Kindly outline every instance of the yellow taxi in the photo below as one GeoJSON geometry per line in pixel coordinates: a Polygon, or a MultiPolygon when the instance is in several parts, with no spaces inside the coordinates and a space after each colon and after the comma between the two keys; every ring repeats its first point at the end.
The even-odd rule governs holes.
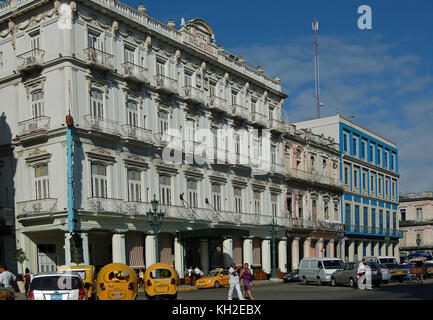
{"type": "Polygon", "coordinates": [[[59,266],[58,269],[59,272],[75,272],[79,274],[87,291],[87,297],[90,298],[94,298],[93,294],[95,290],[94,285],[95,267],[90,265],[84,266],[81,265],[77,266],[59,266]]]}
{"type": "Polygon", "coordinates": [[[201,288],[212,288],[210,287],[218,288],[229,284],[229,272],[228,270],[220,269],[216,269],[211,271],[207,274],[201,278],[196,281],[196,288],[200,289],[201,288]]]}
{"type": "Polygon", "coordinates": [[[97,298],[100,300],[136,300],[138,289],[138,284],[136,272],[124,264],[118,263],[112,263],[105,266],[99,271],[96,282],[97,294],[97,298]]]}
{"type": "Polygon", "coordinates": [[[178,277],[176,271],[170,266],[166,264],[162,263],[157,263],[148,267],[145,272],[144,281],[144,290],[147,297],[152,298],[157,297],[161,297],[176,298],[178,290],[178,277]]]}

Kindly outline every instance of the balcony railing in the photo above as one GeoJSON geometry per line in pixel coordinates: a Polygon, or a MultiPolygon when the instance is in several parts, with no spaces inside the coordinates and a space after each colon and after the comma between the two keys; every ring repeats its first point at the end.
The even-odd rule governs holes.
{"type": "Polygon", "coordinates": [[[17,202],[16,207],[17,216],[33,215],[42,214],[48,214],[53,213],[57,211],[57,199],[47,198],[48,199],[31,200],[29,201],[17,202]]]}
{"type": "Polygon", "coordinates": [[[205,104],[205,99],[204,92],[201,90],[192,86],[184,86],[183,88],[186,100],[196,104],[205,104]]]}
{"type": "Polygon", "coordinates": [[[403,233],[401,230],[386,228],[356,225],[348,225],[346,226],[348,234],[349,233],[359,233],[375,235],[380,236],[389,236],[402,237],[403,233]]]}
{"type": "Polygon", "coordinates": [[[133,81],[140,82],[147,82],[147,76],[146,78],[147,69],[131,62],[126,62],[122,64],[123,73],[125,78],[133,81]]]}
{"type": "Polygon", "coordinates": [[[249,113],[248,108],[237,104],[232,104],[231,107],[231,109],[233,117],[236,117],[245,120],[249,121],[249,113]]]}
{"type": "Polygon", "coordinates": [[[2,225],[11,226],[15,224],[15,212],[14,208],[12,208],[0,207],[0,225],[2,225]]]}
{"type": "Polygon", "coordinates": [[[113,58],[114,56],[108,53],[98,49],[89,47],[91,48],[89,48],[84,49],[84,50],[86,57],[86,61],[88,65],[91,65],[105,70],[114,68],[113,67],[113,58]]]}
{"type": "Polygon", "coordinates": [[[153,140],[155,145],[160,147],[165,146],[169,146],[173,148],[173,149],[180,150],[182,149],[182,140],[180,137],[174,136],[164,133],[154,133],[153,136],[153,140]]]}
{"type": "Polygon", "coordinates": [[[156,84],[156,88],[161,91],[172,94],[178,93],[178,85],[177,80],[173,79],[170,78],[163,75],[155,75],[154,77],[156,84]]]}
{"type": "Polygon", "coordinates": [[[34,118],[20,122],[18,123],[19,135],[19,136],[38,135],[36,134],[46,133],[50,128],[50,117],[42,116],[40,117],[34,118]]]}
{"type": "Polygon", "coordinates": [[[225,99],[215,96],[210,96],[209,101],[209,105],[211,109],[217,111],[221,112],[228,113],[227,101],[225,99]]]}
{"type": "Polygon", "coordinates": [[[271,131],[280,132],[280,133],[284,132],[285,128],[284,122],[279,120],[273,119],[271,119],[270,122],[270,129],[271,131]]]}
{"type": "Polygon", "coordinates": [[[318,220],[296,219],[290,219],[291,227],[291,228],[296,229],[304,229],[323,230],[339,232],[343,232],[346,230],[344,224],[337,222],[333,222],[318,220]]]}
{"type": "Polygon", "coordinates": [[[85,128],[89,130],[115,135],[119,135],[119,125],[117,121],[110,120],[89,114],[89,115],[84,116],[85,124],[86,122],[85,128]]]}
{"type": "Polygon", "coordinates": [[[261,126],[265,127],[269,124],[268,123],[266,116],[262,114],[257,112],[253,112],[252,115],[252,119],[253,123],[254,123],[261,126]]]}
{"type": "Polygon", "coordinates": [[[339,188],[343,188],[343,182],[342,182],[338,179],[333,178],[319,173],[314,172],[310,172],[293,168],[289,168],[291,169],[286,169],[289,177],[292,177],[299,180],[303,180],[309,183],[315,183],[324,185],[328,185],[339,188]]]}
{"type": "Polygon", "coordinates": [[[17,56],[18,60],[18,69],[21,70],[25,70],[42,66],[44,59],[45,51],[40,49],[34,49],[32,50],[24,53],[17,56]]]}
{"type": "Polygon", "coordinates": [[[122,129],[123,137],[127,139],[136,140],[141,142],[152,143],[153,143],[153,134],[151,130],[126,124],[127,125],[122,125],[122,129]]]}

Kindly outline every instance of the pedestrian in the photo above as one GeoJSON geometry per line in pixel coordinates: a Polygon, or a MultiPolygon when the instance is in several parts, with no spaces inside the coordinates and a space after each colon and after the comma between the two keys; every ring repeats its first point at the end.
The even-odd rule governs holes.
{"type": "Polygon", "coordinates": [[[363,280],[365,280],[363,276],[366,274],[366,260],[363,258],[360,263],[359,263],[357,272],[358,274],[358,279],[361,279],[361,276],[363,280]]]}
{"type": "Polygon", "coordinates": [[[250,300],[255,300],[253,296],[252,296],[250,284],[252,279],[252,275],[250,270],[249,267],[248,263],[246,263],[245,262],[244,267],[241,272],[239,278],[243,280],[242,281],[244,285],[243,294],[243,298],[245,298],[246,293],[248,293],[250,298],[250,300]]]}
{"type": "Polygon", "coordinates": [[[196,281],[200,278],[203,273],[200,269],[201,268],[197,267],[194,269],[195,281],[196,281]]]}
{"type": "Polygon", "coordinates": [[[26,294],[28,293],[30,286],[32,278],[30,271],[27,267],[25,270],[24,281],[24,286],[26,294]]]}
{"type": "Polygon", "coordinates": [[[228,300],[232,300],[232,298],[233,290],[236,289],[239,300],[245,300],[243,296],[240,287],[238,273],[239,269],[234,262],[230,267],[229,272],[229,282],[230,286],[228,294],[228,300]]]}
{"type": "Polygon", "coordinates": [[[190,286],[194,285],[193,284],[193,269],[191,265],[188,270],[186,271],[188,271],[188,275],[190,280],[190,286]]]}
{"type": "Polygon", "coordinates": [[[17,279],[15,275],[14,275],[9,271],[8,270],[6,265],[0,265],[0,288],[7,290],[13,293],[14,295],[14,288],[13,286],[17,279]]]}
{"type": "Polygon", "coordinates": [[[139,271],[139,278],[143,280],[144,281],[145,272],[145,268],[140,268],[139,271]]]}

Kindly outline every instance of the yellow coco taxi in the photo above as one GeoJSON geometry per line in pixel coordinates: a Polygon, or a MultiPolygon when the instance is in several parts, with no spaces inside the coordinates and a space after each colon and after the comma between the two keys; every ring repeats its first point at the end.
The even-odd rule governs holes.
{"type": "Polygon", "coordinates": [[[196,288],[208,288],[213,287],[218,288],[222,286],[230,284],[229,283],[229,273],[227,270],[217,269],[211,271],[203,277],[196,281],[196,288]]]}
{"type": "Polygon", "coordinates": [[[99,271],[96,284],[97,292],[97,298],[100,300],[136,300],[138,289],[137,277],[136,272],[124,264],[118,263],[113,263],[105,266],[99,271]]]}
{"type": "Polygon", "coordinates": [[[75,272],[79,274],[87,291],[87,295],[89,299],[94,298],[93,294],[95,290],[94,285],[95,267],[90,265],[84,266],[79,265],[81,266],[59,266],[58,269],[59,272],[75,272]]]}
{"type": "Polygon", "coordinates": [[[146,269],[144,279],[144,289],[146,294],[149,298],[160,297],[176,298],[178,289],[178,282],[177,275],[174,269],[170,266],[166,264],[161,263],[157,263],[152,265],[146,269]]]}

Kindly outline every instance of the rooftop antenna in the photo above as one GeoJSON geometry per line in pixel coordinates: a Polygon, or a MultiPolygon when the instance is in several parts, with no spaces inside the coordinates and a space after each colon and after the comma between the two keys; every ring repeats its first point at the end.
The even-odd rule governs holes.
{"type": "Polygon", "coordinates": [[[314,17],[312,24],[312,28],[314,32],[314,41],[313,45],[315,46],[315,77],[316,97],[316,103],[317,119],[321,118],[320,117],[320,107],[324,104],[320,102],[320,98],[319,77],[319,69],[318,48],[318,21],[316,17],[314,17]]]}

